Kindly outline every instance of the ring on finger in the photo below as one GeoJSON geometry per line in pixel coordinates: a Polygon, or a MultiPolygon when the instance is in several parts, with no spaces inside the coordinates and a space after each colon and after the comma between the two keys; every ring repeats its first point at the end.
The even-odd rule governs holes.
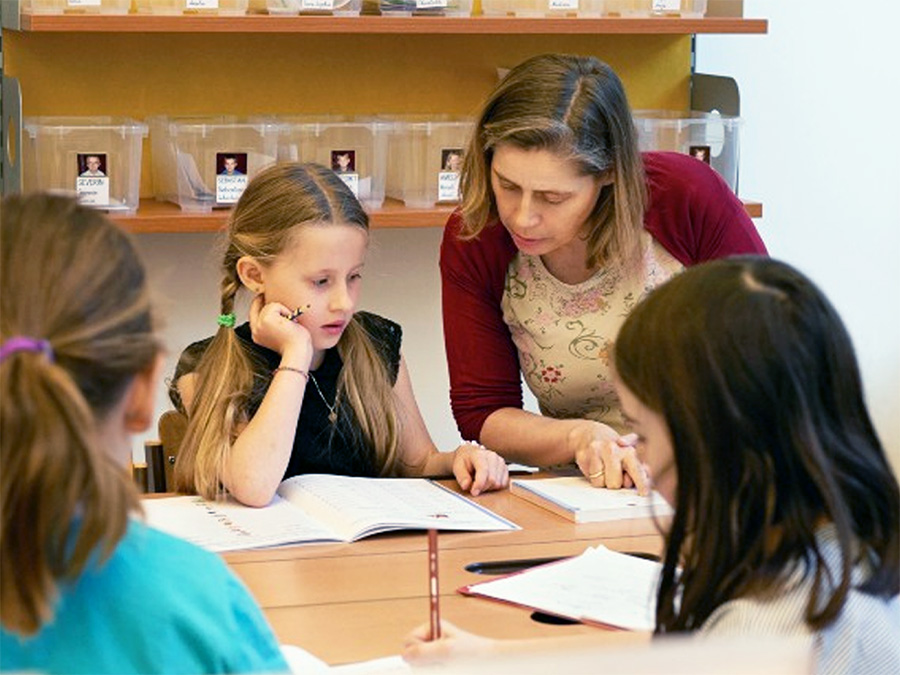
{"type": "Polygon", "coordinates": [[[601,469],[595,472],[588,475],[587,477],[591,480],[599,479],[600,478],[604,476],[605,472],[605,471],[602,467],[601,469]]]}

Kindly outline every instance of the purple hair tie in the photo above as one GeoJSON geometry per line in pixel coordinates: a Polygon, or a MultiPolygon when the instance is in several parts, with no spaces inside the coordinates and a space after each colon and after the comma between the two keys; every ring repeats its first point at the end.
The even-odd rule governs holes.
{"type": "Polygon", "coordinates": [[[42,352],[50,361],[54,361],[53,351],[49,341],[42,339],[36,339],[20,336],[7,339],[0,347],[0,362],[3,362],[8,357],[17,352],[27,351],[28,352],[42,352]]]}

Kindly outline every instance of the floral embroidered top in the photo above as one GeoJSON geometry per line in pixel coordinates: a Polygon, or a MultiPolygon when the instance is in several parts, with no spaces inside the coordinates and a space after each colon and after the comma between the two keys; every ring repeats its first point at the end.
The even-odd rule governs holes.
{"type": "Polygon", "coordinates": [[[520,367],[526,383],[538,401],[542,414],[556,418],[585,418],[602,422],[624,434],[627,430],[611,378],[611,348],[622,324],[633,307],[651,290],[681,270],[683,266],[645,231],[642,235],[644,255],[639,273],[626,276],[619,268],[603,268],[588,280],[576,285],[562,283],[548,271],[539,257],[518,253],[509,265],[502,302],[503,318],[509,329],[518,353],[520,367]]]}

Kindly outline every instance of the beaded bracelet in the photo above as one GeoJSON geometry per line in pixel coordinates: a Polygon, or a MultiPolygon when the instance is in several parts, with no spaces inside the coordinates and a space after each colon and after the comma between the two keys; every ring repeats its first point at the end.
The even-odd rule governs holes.
{"type": "Polygon", "coordinates": [[[288,366],[280,366],[275,368],[272,372],[273,376],[280,371],[288,371],[300,374],[308,381],[309,379],[309,375],[307,371],[301,369],[288,366]]]}

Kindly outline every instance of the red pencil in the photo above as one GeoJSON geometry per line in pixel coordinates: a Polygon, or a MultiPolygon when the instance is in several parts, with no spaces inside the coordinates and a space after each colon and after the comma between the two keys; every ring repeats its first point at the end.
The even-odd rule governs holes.
{"type": "Polygon", "coordinates": [[[428,532],[429,576],[430,623],[430,640],[435,640],[441,638],[439,598],[438,555],[437,530],[431,528],[428,532]]]}

